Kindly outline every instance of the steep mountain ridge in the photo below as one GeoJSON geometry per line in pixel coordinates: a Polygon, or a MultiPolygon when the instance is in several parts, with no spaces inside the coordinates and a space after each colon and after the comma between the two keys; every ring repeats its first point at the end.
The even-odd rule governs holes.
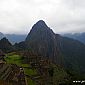
{"type": "Polygon", "coordinates": [[[84,70],[85,62],[84,64],[85,60],[85,45],[77,40],[74,40],[70,38],[66,37],[59,36],[59,38],[57,38],[58,44],[60,50],[63,55],[63,59],[64,63],[63,63],[66,69],[70,69],[69,70],[74,72],[74,70],[77,74],[77,72],[81,74],[82,72],[82,74],[85,73],[85,68],[84,70]]]}
{"type": "Polygon", "coordinates": [[[0,32],[0,39],[1,39],[6,36],[4,34],[0,32]]]}
{"type": "Polygon", "coordinates": [[[5,38],[5,37],[1,39],[0,42],[0,48],[2,51],[8,53],[6,52],[11,52],[13,50],[13,46],[12,45],[7,38],[5,38]]]}

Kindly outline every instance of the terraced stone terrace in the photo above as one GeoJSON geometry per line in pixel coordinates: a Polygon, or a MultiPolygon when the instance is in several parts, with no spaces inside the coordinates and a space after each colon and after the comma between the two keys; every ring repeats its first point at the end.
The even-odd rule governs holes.
{"type": "Polygon", "coordinates": [[[27,85],[25,84],[25,77],[24,77],[24,73],[23,73],[20,70],[20,68],[17,65],[14,64],[6,64],[6,63],[2,63],[2,64],[0,64],[0,85],[14,85],[15,83],[16,85],[27,85]],[[21,76],[21,74],[23,74],[23,76],[19,78],[19,76],[21,76]],[[20,78],[22,79],[21,81],[20,78]],[[20,82],[22,83],[20,84],[20,82]],[[22,81],[22,80],[24,80],[22,81]],[[6,83],[7,82],[7,83],[6,83]],[[2,84],[1,84],[2,83],[2,84]],[[5,83],[5,84],[4,83],[5,83]]]}
{"type": "MultiPolygon", "coordinates": [[[[40,85],[44,80],[45,82],[45,80],[47,76],[46,77],[41,75],[44,75],[41,73],[44,73],[40,65],[39,61],[38,60],[35,64],[34,61],[36,61],[35,56],[34,58],[32,57],[31,61],[28,61],[31,63],[23,63],[23,61],[22,57],[16,54],[8,54],[6,58],[5,59],[6,63],[8,64],[12,64],[18,66],[19,69],[21,69],[24,75],[22,76],[26,79],[25,80],[26,85],[40,85]]],[[[38,59],[38,58],[37,57],[37,59],[38,59]]],[[[42,65],[42,64],[41,63],[41,65],[42,65]]],[[[20,75],[21,75],[21,74],[20,73],[20,75]]],[[[14,79],[15,79],[15,78],[14,77],[14,79]]],[[[20,79],[20,78],[19,77],[19,79],[20,79]]],[[[24,85],[25,85],[25,84],[24,83],[24,85]]]]}

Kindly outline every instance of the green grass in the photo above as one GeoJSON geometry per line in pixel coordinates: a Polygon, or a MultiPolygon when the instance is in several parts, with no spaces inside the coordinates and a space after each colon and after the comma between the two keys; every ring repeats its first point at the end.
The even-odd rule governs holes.
{"type": "Polygon", "coordinates": [[[15,64],[19,66],[25,67],[29,67],[31,65],[22,63],[22,61],[23,61],[21,56],[15,54],[13,55],[7,55],[7,57],[5,59],[8,64],[15,64]]]}
{"type": "Polygon", "coordinates": [[[22,64],[21,62],[21,66],[24,68],[29,67],[31,66],[28,64],[22,64]]]}
{"type": "Polygon", "coordinates": [[[25,74],[30,76],[38,74],[36,73],[38,72],[34,69],[31,69],[25,68],[24,69],[25,74]]]}
{"type": "Polygon", "coordinates": [[[18,55],[9,55],[11,56],[7,56],[5,59],[8,64],[15,64],[19,66],[23,65],[22,64],[22,61],[20,56],[18,55]]]}

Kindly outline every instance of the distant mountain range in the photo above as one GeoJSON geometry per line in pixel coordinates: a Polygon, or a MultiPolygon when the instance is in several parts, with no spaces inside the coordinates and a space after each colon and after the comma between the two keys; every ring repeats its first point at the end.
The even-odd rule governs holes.
{"type": "MultiPolygon", "coordinates": [[[[15,34],[4,34],[0,32],[0,39],[4,38],[5,36],[12,44],[22,42],[20,41],[24,41],[27,35],[25,34],[19,34],[21,35],[15,34]]],[[[79,41],[85,44],[85,32],[81,33],[76,33],[72,34],[72,33],[63,34],[63,36],[61,33],[62,36],[74,39],[79,41]]]]}
{"type": "Polygon", "coordinates": [[[27,35],[23,34],[22,35],[12,34],[7,34],[5,35],[7,38],[12,44],[22,42],[20,41],[24,41],[27,35]]]}
{"type": "Polygon", "coordinates": [[[24,33],[24,35],[22,34],[23,35],[13,34],[4,34],[0,32],[0,39],[4,38],[5,36],[12,44],[17,43],[18,43],[25,40],[26,36],[24,33]]]}
{"type": "MultiPolygon", "coordinates": [[[[49,28],[43,20],[38,21],[36,24],[34,24],[30,32],[27,36],[26,39],[21,42],[17,43],[16,43],[13,45],[10,44],[10,43],[6,46],[5,47],[9,48],[9,51],[5,51],[2,46],[4,46],[4,43],[7,42],[7,43],[9,42],[6,38],[1,40],[0,41],[1,42],[5,42],[1,44],[0,49],[2,49],[2,51],[8,52],[12,50],[17,51],[30,50],[35,53],[37,53],[37,54],[42,56],[44,59],[48,59],[54,63],[60,66],[65,68],[68,71],[77,75],[79,75],[84,76],[85,74],[85,45],[81,42],[77,40],[70,38],[64,37],[58,34],[56,34],[52,31],[53,30],[49,28]]],[[[14,39],[13,37],[12,39],[14,39]]]]}
{"type": "Polygon", "coordinates": [[[72,33],[66,34],[63,35],[63,36],[75,39],[75,40],[79,40],[81,42],[85,44],[85,32],[81,33],[77,33],[71,34],[72,33]]]}

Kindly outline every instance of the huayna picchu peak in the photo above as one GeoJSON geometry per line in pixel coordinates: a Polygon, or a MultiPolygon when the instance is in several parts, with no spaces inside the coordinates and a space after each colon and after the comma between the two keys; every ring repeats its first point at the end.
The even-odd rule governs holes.
{"type": "Polygon", "coordinates": [[[58,64],[59,66],[62,62],[62,58],[60,57],[62,57],[60,52],[59,51],[58,47],[57,46],[56,40],[56,36],[54,32],[47,26],[43,20],[38,21],[34,26],[33,24],[33,26],[25,41],[27,44],[28,48],[32,49],[34,52],[39,54],[47,58],[52,59],[50,60],[58,64]]]}
{"type": "Polygon", "coordinates": [[[30,32],[37,31],[42,31],[42,32],[46,30],[49,30],[49,28],[43,20],[39,20],[36,24],[34,24],[30,32]]]}
{"type": "MultiPolygon", "coordinates": [[[[30,31],[30,34],[29,32],[27,38],[26,36],[26,41],[27,41],[29,36],[32,35],[30,36],[35,36],[36,38],[36,35],[40,35],[41,36],[42,35],[47,36],[51,34],[52,35],[54,36],[55,35],[53,31],[49,28],[43,20],[39,20],[36,24],[35,23],[30,31]]],[[[49,37],[50,37],[51,36],[49,36],[49,37]]]]}
{"type": "Polygon", "coordinates": [[[37,28],[43,28],[48,27],[45,22],[46,21],[40,20],[35,24],[34,25],[33,27],[36,27],[37,25],[37,28]]]}

